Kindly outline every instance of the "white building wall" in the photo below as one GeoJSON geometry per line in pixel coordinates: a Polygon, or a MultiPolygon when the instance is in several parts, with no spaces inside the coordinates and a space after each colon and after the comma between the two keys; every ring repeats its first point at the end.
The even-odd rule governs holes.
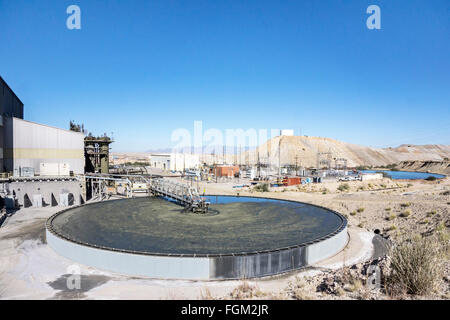
{"type": "Polygon", "coordinates": [[[171,159],[170,154],[152,154],[150,157],[150,161],[151,167],[154,167],[163,170],[172,170],[170,169],[171,163],[171,159]]]}
{"type": "Polygon", "coordinates": [[[160,169],[164,170],[177,171],[182,171],[185,169],[196,169],[200,167],[199,155],[195,154],[187,154],[172,153],[168,154],[151,154],[150,159],[151,166],[160,169]]]}
{"type": "Polygon", "coordinates": [[[375,180],[379,180],[383,179],[383,174],[381,173],[366,173],[361,175],[361,179],[362,181],[375,180]]]}
{"type": "Polygon", "coordinates": [[[6,137],[6,147],[8,155],[12,160],[13,168],[7,168],[12,171],[17,170],[21,167],[33,167],[36,173],[40,173],[40,163],[51,163],[58,164],[65,163],[69,165],[69,170],[77,174],[83,174],[85,162],[84,155],[84,135],[80,133],[39,124],[16,118],[7,118],[5,126],[6,128],[5,132],[13,137],[6,137]]]}

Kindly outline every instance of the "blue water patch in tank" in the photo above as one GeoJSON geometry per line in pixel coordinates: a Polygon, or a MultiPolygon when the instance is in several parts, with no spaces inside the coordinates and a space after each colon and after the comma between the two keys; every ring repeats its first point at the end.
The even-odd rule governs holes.
{"type": "Polygon", "coordinates": [[[212,204],[224,204],[240,202],[240,203],[249,202],[274,202],[276,203],[285,202],[287,201],[273,199],[263,198],[251,197],[229,196],[205,196],[206,199],[212,204]]]}

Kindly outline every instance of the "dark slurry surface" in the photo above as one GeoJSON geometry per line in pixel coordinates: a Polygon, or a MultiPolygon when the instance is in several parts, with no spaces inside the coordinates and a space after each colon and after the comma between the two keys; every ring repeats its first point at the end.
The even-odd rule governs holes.
{"type": "Polygon", "coordinates": [[[55,217],[52,224],[56,232],[70,239],[103,247],[152,253],[175,254],[227,254],[271,250],[297,245],[323,237],[337,230],[343,222],[341,217],[326,209],[300,203],[277,200],[243,197],[209,197],[211,204],[211,214],[203,215],[185,211],[177,204],[158,198],[138,198],[98,203],[69,210],[55,217]]]}

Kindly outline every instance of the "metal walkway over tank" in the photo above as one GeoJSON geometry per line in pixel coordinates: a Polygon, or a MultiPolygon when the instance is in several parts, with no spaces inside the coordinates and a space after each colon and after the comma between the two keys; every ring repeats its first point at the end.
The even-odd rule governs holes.
{"type": "Polygon", "coordinates": [[[175,201],[186,208],[194,212],[206,213],[208,210],[210,202],[208,202],[203,198],[199,194],[197,189],[184,184],[171,181],[164,179],[159,178],[157,179],[152,179],[150,186],[150,191],[153,195],[158,196],[166,197],[175,201]]]}

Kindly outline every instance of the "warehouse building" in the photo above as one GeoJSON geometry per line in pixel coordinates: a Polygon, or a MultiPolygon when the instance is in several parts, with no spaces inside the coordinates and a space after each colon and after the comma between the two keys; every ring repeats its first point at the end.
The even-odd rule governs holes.
{"type": "Polygon", "coordinates": [[[44,175],[69,175],[71,170],[75,174],[83,174],[85,165],[84,154],[84,135],[81,133],[52,127],[36,123],[13,117],[14,118],[6,118],[4,127],[8,137],[5,142],[5,146],[4,161],[7,172],[13,172],[15,176],[19,176],[23,170],[22,168],[32,168],[35,174],[44,175]]]}
{"type": "Polygon", "coordinates": [[[199,155],[195,154],[168,153],[163,154],[151,154],[150,161],[151,167],[157,168],[162,170],[171,171],[176,171],[183,172],[190,169],[198,169],[200,166],[200,159],[199,155]]]}
{"type": "Polygon", "coordinates": [[[81,133],[57,128],[28,121],[23,120],[23,104],[14,93],[4,80],[0,76],[0,172],[5,172],[13,174],[14,176],[33,175],[68,175],[72,172],[75,174],[83,174],[85,165],[84,154],[84,135],[81,133]]]}

